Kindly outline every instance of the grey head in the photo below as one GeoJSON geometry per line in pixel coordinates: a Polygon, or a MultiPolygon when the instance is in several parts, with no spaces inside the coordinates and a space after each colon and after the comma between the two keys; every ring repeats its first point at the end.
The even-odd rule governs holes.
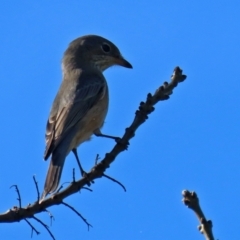
{"type": "Polygon", "coordinates": [[[122,56],[117,46],[108,40],[100,36],[94,35],[87,35],[76,39],[72,41],[67,49],[64,54],[63,61],[63,67],[64,71],[79,68],[89,67],[98,69],[101,71],[103,71],[110,67],[114,65],[119,65],[128,68],[132,68],[132,65],[126,60],[122,56]]]}

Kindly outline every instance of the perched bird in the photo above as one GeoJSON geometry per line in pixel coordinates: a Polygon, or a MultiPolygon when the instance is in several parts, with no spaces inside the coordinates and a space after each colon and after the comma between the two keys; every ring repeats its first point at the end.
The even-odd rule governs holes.
{"type": "Polygon", "coordinates": [[[46,148],[43,159],[47,160],[51,154],[51,159],[45,183],[44,190],[41,200],[48,194],[57,190],[66,156],[72,151],[76,157],[82,174],[84,173],[77,155],[77,147],[82,143],[90,139],[91,135],[103,136],[113,138],[115,138],[110,136],[102,134],[100,129],[103,125],[108,109],[109,99],[108,88],[106,80],[102,72],[113,65],[119,65],[128,68],[132,68],[131,64],[123,58],[118,48],[110,41],[102,37],[94,35],[88,35],[76,39],[70,43],[64,54],[62,62],[63,81],[53,103],[47,124],[46,131],[46,148]]]}

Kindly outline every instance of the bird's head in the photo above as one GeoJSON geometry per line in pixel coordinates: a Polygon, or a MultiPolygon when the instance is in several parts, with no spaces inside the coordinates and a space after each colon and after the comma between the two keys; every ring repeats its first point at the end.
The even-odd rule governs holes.
{"type": "Polygon", "coordinates": [[[126,60],[122,56],[119,50],[113,43],[106,39],[102,37],[94,35],[88,35],[78,38],[71,42],[69,46],[64,55],[63,64],[68,64],[69,61],[77,67],[89,66],[98,68],[101,71],[103,71],[110,67],[114,65],[119,65],[128,68],[132,68],[132,65],[126,60]]]}

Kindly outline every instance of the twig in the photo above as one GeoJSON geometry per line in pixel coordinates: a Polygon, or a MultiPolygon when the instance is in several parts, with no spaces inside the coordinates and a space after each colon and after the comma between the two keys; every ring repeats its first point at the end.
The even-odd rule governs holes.
{"type": "Polygon", "coordinates": [[[97,165],[98,161],[99,160],[100,160],[99,154],[97,154],[95,160],[95,165],[97,165]]]}
{"type": "Polygon", "coordinates": [[[24,219],[29,225],[31,228],[31,239],[33,235],[33,231],[35,231],[37,235],[41,233],[39,232],[38,232],[34,226],[26,219],[24,219]]]}
{"type": "Polygon", "coordinates": [[[56,193],[60,192],[60,191],[63,187],[63,185],[68,184],[71,182],[65,182],[62,184],[61,185],[56,192],[56,193]]]}
{"type": "Polygon", "coordinates": [[[69,208],[74,212],[85,222],[88,227],[88,232],[89,230],[89,228],[93,226],[89,223],[88,222],[77,210],[74,209],[76,208],[74,208],[68,204],[64,202],[62,202],[62,204],[69,208]]]}
{"type": "Polygon", "coordinates": [[[51,212],[49,210],[45,209],[45,212],[47,212],[50,218],[50,226],[52,226],[52,220],[56,221],[55,220],[55,219],[51,212]]]}
{"type": "Polygon", "coordinates": [[[120,185],[124,190],[126,193],[126,188],[125,187],[122,183],[111,177],[105,174],[103,174],[103,176],[116,183],[120,185]]]}
{"type": "Polygon", "coordinates": [[[206,220],[206,219],[200,206],[199,201],[199,200],[196,193],[193,191],[191,192],[187,190],[183,190],[182,192],[183,198],[182,200],[183,202],[186,206],[194,211],[200,223],[200,224],[198,227],[199,231],[203,234],[204,234],[206,240],[214,240],[214,237],[212,231],[212,226],[213,228],[212,221],[210,220],[206,220]]]}
{"type": "Polygon", "coordinates": [[[75,180],[75,168],[73,168],[73,182],[77,182],[75,180]]]}
{"type": "Polygon", "coordinates": [[[93,192],[93,190],[87,187],[82,187],[79,191],[82,189],[89,190],[87,191],[93,192]]]}
{"type": "Polygon", "coordinates": [[[33,177],[33,178],[37,192],[37,198],[39,202],[40,196],[40,192],[39,191],[38,184],[35,178],[35,174],[33,177]]]}
{"type": "Polygon", "coordinates": [[[54,240],[55,240],[55,238],[51,231],[50,231],[48,226],[39,219],[37,217],[33,216],[32,218],[34,219],[42,225],[48,232],[52,238],[54,240]]]}
{"type": "Polygon", "coordinates": [[[21,203],[21,198],[19,190],[17,185],[12,185],[10,188],[14,187],[16,192],[17,192],[18,198],[17,199],[19,202],[19,206],[20,210],[22,206],[21,203]]]}

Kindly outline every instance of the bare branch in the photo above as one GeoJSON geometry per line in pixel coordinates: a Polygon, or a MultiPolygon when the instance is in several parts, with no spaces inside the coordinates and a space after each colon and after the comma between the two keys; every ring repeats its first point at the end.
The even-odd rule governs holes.
{"type": "Polygon", "coordinates": [[[26,219],[24,219],[28,224],[31,228],[31,237],[32,239],[33,233],[34,231],[37,235],[41,233],[39,232],[38,232],[34,226],[26,219]]]}
{"type": "Polygon", "coordinates": [[[55,240],[55,238],[51,231],[50,231],[48,226],[39,219],[34,216],[32,218],[34,219],[42,225],[48,232],[52,238],[54,240],[55,240]]]}
{"type": "Polygon", "coordinates": [[[93,192],[93,190],[87,187],[82,187],[79,191],[82,189],[89,190],[87,191],[93,192]]]}
{"type": "Polygon", "coordinates": [[[36,180],[35,176],[33,176],[33,178],[37,192],[37,198],[38,202],[40,198],[40,194],[37,181],[36,180]]]}
{"type": "Polygon", "coordinates": [[[191,192],[187,190],[183,190],[182,192],[183,198],[182,200],[183,202],[186,206],[194,211],[200,223],[200,224],[198,227],[199,231],[204,235],[206,240],[214,240],[214,237],[212,231],[212,226],[213,228],[212,221],[210,220],[206,220],[206,219],[200,206],[199,201],[199,200],[196,193],[192,191],[193,192],[191,192]]]}
{"type": "Polygon", "coordinates": [[[103,176],[116,183],[120,185],[124,190],[126,193],[126,188],[125,187],[122,183],[111,177],[105,174],[103,174],[103,176]]]}
{"type": "Polygon", "coordinates": [[[87,224],[88,229],[88,231],[90,227],[91,227],[93,226],[89,223],[87,221],[77,210],[68,204],[64,202],[62,202],[62,204],[69,208],[73,211],[87,224]]]}
{"type": "Polygon", "coordinates": [[[55,219],[51,212],[49,210],[45,209],[45,212],[47,212],[50,218],[50,226],[52,226],[52,220],[56,221],[55,220],[55,219]]]}
{"type": "Polygon", "coordinates": [[[63,189],[63,185],[68,184],[71,182],[65,182],[61,184],[61,185],[56,192],[56,193],[60,192],[61,189],[63,189]]]}
{"type": "Polygon", "coordinates": [[[73,182],[77,182],[75,180],[75,168],[73,168],[73,182]]]}
{"type": "Polygon", "coordinates": [[[173,90],[178,84],[186,79],[186,76],[182,74],[182,70],[178,67],[176,67],[169,83],[165,82],[161,87],[159,87],[153,95],[149,93],[145,102],[141,102],[138,110],[136,111],[134,120],[128,128],[126,128],[124,135],[118,140],[116,144],[110,152],[106,154],[103,160],[93,167],[88,174],[75,182],[71,182],[67,187],[63,189],[63,184],[56,193],[50,196],[39,203],[39,201],[30,204],[23,208],[21,206],[21,201],[19,192],[18,190],[18,195],[20,208],[14,207],[4,213],[0,214],[0,223],[4,223],[17,222],[23,219],[29,218],[33,218],[35,214],[45,211],[48,208],[55,205],[63,204],[63,200],[69,196],[77,192],[84,187],[89,185],[94,179],[101,178],[106,170],[120,153],[126,150],[127,147],[131,138],[133,138],[137,129],[148,119],[149,114],[153,112],[154,106],[157,102],[169,99],[169,95],[172,94],[173,90]]]}
{"type": "Polygon", "coordinates": [[[95,160],[95,165],[97,165],[98,161],[99,160],[100,160],[99,154],[97,154],[95,160]]]}
{"type": "Polygon", "coordinates": [[[17,199],[19,202],[19,207],[20,209],[22,205],[21,204],[21,198],[19,190],[17,185],[12,185],[10,188],[14,187],[16,192],[17,192],[18,198],[17,199]]]}

